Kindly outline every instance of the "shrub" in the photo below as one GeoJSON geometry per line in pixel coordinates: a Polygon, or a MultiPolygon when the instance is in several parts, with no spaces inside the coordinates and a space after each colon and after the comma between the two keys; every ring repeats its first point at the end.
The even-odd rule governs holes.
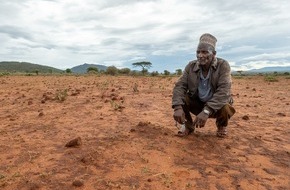
{"type": "Polygon", "coordinates": [[[266,75],[264,79],[265,81],[270,82],[278,82],[278,78],[277,80],[276,76],[272,75],[266,75]]]}
{"type": "Polygon", "coordinates": [[[114,66],[109,66],[108,68],[107,66],[106,74],[113,75],[113,76],[118,74],[118,69],[114,66]]]}

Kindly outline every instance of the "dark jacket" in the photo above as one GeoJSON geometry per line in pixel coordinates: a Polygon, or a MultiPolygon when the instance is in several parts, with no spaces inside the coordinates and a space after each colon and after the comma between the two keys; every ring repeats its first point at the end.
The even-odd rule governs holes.
{"type": "MultiPolygon", "coordinates": [[[[211,111],[215,112],[222,108],[222,107],[228,103],[232,103],[231,92],[231,76],[230,67],[229,63],[225,60],[220,58],[215,58],[211,66],[212,71],[209,79],[213,93],[213,97],[205,103],[205,106],[211,110],[211,111]]],[[[189,62],[184,71],[182,76],[177,81],[173,90],[172,107],[179,105],[185,105],[185,98],[186,92],[191,98],[198,97],[198,84],[199,84],[201,68],[199,66],[197,59],[193,61],[189,62]]]]}

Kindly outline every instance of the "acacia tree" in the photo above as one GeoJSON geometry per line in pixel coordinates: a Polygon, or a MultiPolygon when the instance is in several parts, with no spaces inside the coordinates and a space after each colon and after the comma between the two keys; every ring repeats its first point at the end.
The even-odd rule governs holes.
{"type": "Polygon", "coordinates": [[[181,74],[182,76],[182,69],[176,69],[176,75],[180,76],[181,74]]]}
{"type": "Polygon", "coordinates": [[[141,67],[142,69],[142,71],[141,71],[143,74],[144,75],[152,65],[152,63],[151,62],[147,62],[143,61],[144,62],[138,62],[131,64],[135,67],[141,67]]]}

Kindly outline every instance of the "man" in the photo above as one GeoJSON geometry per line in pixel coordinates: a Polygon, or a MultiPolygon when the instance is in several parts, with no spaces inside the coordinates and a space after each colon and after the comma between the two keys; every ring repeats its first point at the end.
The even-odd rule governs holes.
{"type": "Polygon", "coordinates": [[[217,40],[212,34],[204,33],[200,38],[196,53],[197,59],[188,63],[182,75],[176,83],[173,90],[172,105],[174,112],[173,116],[176,121],[184,126],[179,130],[177,135],[181,137],[186,136],[195,131],[195,128],[204,127],[208,118],[216,118],[217,133],[215,134],[219,137],[223,137],[227,136],[227,127],[229,119],[234,115],[235,110],[232,106],[233,101],[231,95],[231,77],[229,64],[226,60],[216,57],[216,53],[215,48],[217,40]],[[196,116],[193,122],[190,112],[196,116]]]}

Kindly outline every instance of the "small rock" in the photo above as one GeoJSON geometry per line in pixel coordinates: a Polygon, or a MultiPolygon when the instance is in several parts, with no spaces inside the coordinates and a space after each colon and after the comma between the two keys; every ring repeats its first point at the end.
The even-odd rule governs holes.
{"type": "Polygon", "coordinates": [[[80,187],[84,185],[84,182],[81,180],[74,180],[72,184],[73,186],[80,187]]]}
{"type": "Polygon", "coordinates": [[[30,99],[28,102],[28,105],[32,105],[33,103],[30,99]]]}
{"type": "Polygon", "coordinates": [[[287,115],[284,113],[279,113],[276,115],[285,117],[287,115]]]}
{"type": "Polygon", "coordinates": [[[83,143],[82,142],[80,137],[76,137],[78,138],[73,139],[66,143],[65,147],[74,147],[79,146],[83,143]]]}
{"type": "Polygon", "coordinates": [[[148,178],[147,180],[148,182],[152,182],[152,179],[148,178]]]}
{"type": "Polygon", "coordinates": [[[245,115],[241,118],[244,120],[249,120],[249,116],[245,115]]]}
{"type": "Polygon", "coordinates": [[[40,117],[44,115],[43,111],[42,113],[41,111],[39,114],[40,117]]]}
{"type": "Polygon", "coordinates": [[[132,128],[131,130],[130,128],[130,132],[135,132],[136,130],[132,128]]]}

